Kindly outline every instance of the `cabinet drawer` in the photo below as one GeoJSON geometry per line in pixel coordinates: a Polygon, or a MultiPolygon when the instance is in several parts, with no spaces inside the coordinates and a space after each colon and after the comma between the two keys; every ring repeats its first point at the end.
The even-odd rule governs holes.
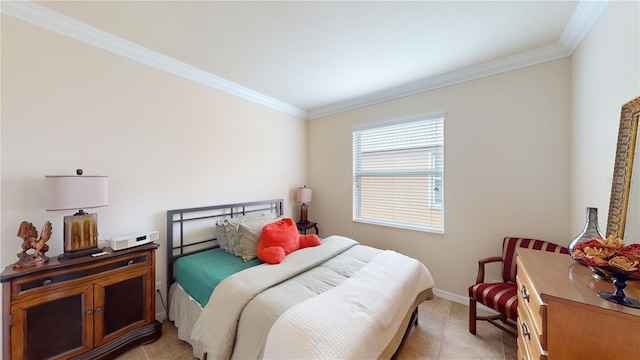
{"type": "Polygon", "coordinates": [[[128,256],[123,256],[115,257],[111,260],[106,259],[98,264],[81,264],[57,271],[52,271],[38,275],[28,276],[12,282],[11,299],[16,300],[43,291],[47,291],[54,288],[73,284],[77,281],[86,280],[90,277],[116,270],[129,266],[139,265],[148,266],[151,264],[151,252],[132,254],[128,256]]]}
{"type": "MultiPolygon", "coordinates": [[[[521,307],[519,302],[518,311],[518,319],[517,323],[518,327],[518,335],[519,347],[521,342],[525,344],[530,359],[543,360],[547,358],[540,341],[541,335],[534,327],[526,307],[527,306],[521,307]]],[[[521,301],[520,296],[518,301],[521,301]]]]}
{"type": "Polygon", "coordinates": [[[527,348],[527,346],[522,336],[519,334],[517,338],[517,360],[531,360],[531,356],[527,348]]]}
{"type": "MultiPolygon", "coordinates": [[[[523,305],[528,309],[529,316],[538,333],[544,336],[545,332],[544,327],[545,323],[542,315],[546,313],[546,304],[543,303],[541,298],[536,290],[526,269],[520,262],[520,258],[517,258],[518,273],[516,277],[517,287],[518,285],[518,295],[519,301],[518,306],[523,305]]],[[[542,345],[545,345],[544,340],[542,345]]]]}

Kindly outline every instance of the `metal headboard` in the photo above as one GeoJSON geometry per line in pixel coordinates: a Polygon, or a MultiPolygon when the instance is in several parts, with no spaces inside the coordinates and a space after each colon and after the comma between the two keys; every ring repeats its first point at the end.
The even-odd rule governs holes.
{"type": "Polygon", "coordinates": [[[215,220],[237,217],[253,213],[264,213],[273,212],[283,216],[283,199],[261,201],[180,209],[167,211],[167,236],[167,291],[175,280],[174,275],[174,262],[181,257],[218,247],[215,235],[215,220]],[[187,238],[191,234],[185,234],[186,226],[197,223],[203,224],[200,228],[208,230],[199,234],[194,234],[194,238],[187,238]]]}

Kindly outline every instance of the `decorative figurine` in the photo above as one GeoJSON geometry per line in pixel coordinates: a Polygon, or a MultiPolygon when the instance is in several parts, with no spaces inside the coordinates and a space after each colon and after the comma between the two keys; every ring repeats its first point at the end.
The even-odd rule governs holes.
{"type": "Polygon", "coordinates": [[[38,232],[31,222],[23,221],[20,226],[18,231],[17,236],[23,239],[22,248],[23,250],[17,254],[19,261],[14,264],[12,268],[23,268],[36,266],[48,262],[49,258],[44,253],[49,250],[49,246],[45,243],[51,238],[52,228],[50,221],[46,221],[41,232],[40,238],[38,240],[38,232]],[[33,253],[29,251],[33,249],[33,253]]]}

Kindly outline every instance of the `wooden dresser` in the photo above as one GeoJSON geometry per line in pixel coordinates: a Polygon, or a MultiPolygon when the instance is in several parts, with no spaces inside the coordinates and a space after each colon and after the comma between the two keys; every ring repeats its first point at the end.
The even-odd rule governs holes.
{"type": "MultiPolygon", "coordinates": [[[[640,358],[640,310],[620,305],[601,299],[596,293],[600,291],[614,292],[615,288],[612,283],[595,280],[591,275],[590,269],[572,260],[568,255],[545,252],[528,249],[518,249],[517,267],[518,303],[518,359],[538,359],[561,360],[574,359],[587,360],[592,359],[603,360],[640,358]]],[[[624,294],[635,299],[640,299],[640,281],[628,281],[624,294]]]]}
{"type": "Polygon", "coordinates": [[[112,358],[132,346],[153,341],[161,336],[161,325],[155,318],[155,251],[158,244],[150,244],[112,253],[107,247],[109,254],[97,257],[88,256],[62,261],[51,259],[47,264],[37,267],[15,270],[10,266],[3,271],[0,278],[3,288],[3,359],[93,359],[112,358]]]}

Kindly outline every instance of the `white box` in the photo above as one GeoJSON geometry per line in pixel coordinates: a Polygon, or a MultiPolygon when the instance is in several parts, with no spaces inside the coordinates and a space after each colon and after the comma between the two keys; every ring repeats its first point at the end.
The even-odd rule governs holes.
{"type": "Polygon", "coordinates": [[[110,247],[115,251],[121,250],[153,242],[159,239],[159,231],[151,231],[151,232],[135,235],[125,235],[114,237],[110,240],[110,247]]]}

